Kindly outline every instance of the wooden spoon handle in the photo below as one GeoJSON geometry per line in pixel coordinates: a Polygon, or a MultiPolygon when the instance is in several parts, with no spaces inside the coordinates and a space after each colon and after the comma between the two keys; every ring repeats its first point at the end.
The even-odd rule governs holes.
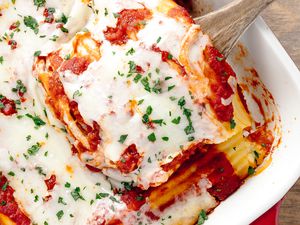
{"type": "Polygon", "coordinates": [[[213,42],[216,48],[221,52],[227,57],[231,50],[234,46],[240,37],[244,32],[260,13],[264,9],[271,3],[275,0],[236,0],[232,2],[219,10],[218,10],[201,17],[195,18],[196,23],[200,25],[203,31],[209,35],[213,42]]]}

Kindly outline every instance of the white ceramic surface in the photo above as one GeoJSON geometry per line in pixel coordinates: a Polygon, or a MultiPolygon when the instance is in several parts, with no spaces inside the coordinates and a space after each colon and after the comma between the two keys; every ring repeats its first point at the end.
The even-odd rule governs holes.
{"type": "MultiPolygon", "coordinates": [[[[300,72],[267,25],[264,22],[262,18],[258,18],[256,21],[242,37],[241,41],[248,50],[255,68],[259,74],[261,79],[273,96],[278,107],[282,121],[282,141],[280,145],[273,154],[273,159],[271,165],[260,174],[247,180],[245,184],[235,193],[214,210],[205,224],[208,225],[243,225],[249,224],[270,208],[284,196],[300,176],[300,72]]],[[[203,0],[216,9],[229,0],[215,0],[211,1],[203,0]]]]}

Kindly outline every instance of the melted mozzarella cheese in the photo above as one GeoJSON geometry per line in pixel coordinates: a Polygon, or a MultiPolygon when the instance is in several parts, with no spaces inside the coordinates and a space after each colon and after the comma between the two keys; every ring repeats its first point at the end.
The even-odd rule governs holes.
{"type": "MultiPolygon", "coordinates": [[[[117,171],[112,169],[107,169],[103,172],[119,181],[126,180],[132,180],[143,188],[148,188],[151,183],[160,183],[166,181],[171,172],[162,172],[161,165],[171,162],[175,157],[192,144],[204,141],[211,143],[218,143],[228,138],[228,134],[214,120],[206,111],[205,107],[194,100],[186,78],[181,75],[166,62],[162,62],[162,54],[151,49],[155,45],[162,51],[168,52],[173,58],[178,59],[182,49],[182,44],[190,33],[199,30],[199,26],[184,24],[157,11],[157,3],[150,6],[153,14],[151,19],[145,22],[146,26],[137,33],[138,41],[130,40],[124,45],[114,45],[104,38],[104,32],[108,26],[115,27],[118,19],[112,14],[119,12],[123,9],[138,9],[144,7],[139,2],[127,0],[111,3],[95,1],[94,9],[99,13],[91,16],[86,28],[92,33],[92,37],[101,43],[101,59],[90,64],[87,70],[78,76],[70,71],[60,72],[60,78],[69,99],[74,99],[78,104],[79,111],[86,123],[91,124],[94,120],[101,126],[101,144],[100,148],[104,153],[106,165],[114,167],[111,163],[119,161],[124,150],[131,144],[135,144],[139,153],[143,159],[138,169],[127,175],[121,174],[117,171]],[[143,121],[143,117],[151,107],[150,120],[161,121],[161,124],[154,124],[155,128],[150,130],[143,121]],[[141,67],[144,71],[139,73],[129,73],[132,65],[141,67]],[[185,130],[191,124],[195,131],[190,134],[185,130]],[[190,110],[191,114],[190,118],[185,114],[184,109],[190,110]],[[126,136],[126,140],[121,144],[119,140],[121,136],[126,136]],[[152,87],[161,89],[160,93],[155,93],[152,87]],[[155,134],[155,140],[149,140],[149,136],[155,134]],[[184,107],[180,106],[180,100],[185,102],[184,107]],[[146,90],[145,85],[149,85],[151,90],[146,90]],[[143,79],[147,79],[148,83],[143,83],[143,79]]],[[[198,37],[195,44],[190,49],[190,61],[197,66],[197,70],[202,74],[201,69],[198,65],[198,60],[202,60],[202,53],[206,45],[210,43],[208,36],[198,32],[198,37]]],[[[90,162],[94,159],[96,160],[99,153],[83,153],[83,158],[90,162]]],[[[69,52],[72,46],[72,41],[62,47],[61,52],[62,57],[69,52]]],[[[202,101],[206,96],[208,84],[206,80],[202,85],[207,89],[200,91],[202,101]]]]}
{"type": "MultiPolygon", "coordinates": [[[[17,41],[18,47],[12,51],[6,40],[0,43],[0,55],[5,60],[0,66],[0,93],[11,99],[18,99],[17,94],[10,90],[16,86],[16,81],[21,79],[27,87],[26,101],[19,106],[18,115],[7,117],[0,113],[0,171],[6,175],[15,191],[14,196],[32,220],[33,223],[42,224],[46,221],[50,224],[99,224],[105,218],[111,219],[117,211],[123,212],[127,210],[124,203],[117,203],[111,199],[119,197],[97,199],[96,194],[103,193],[113,196],[110,181],[101,174],[90,172],[78,158],[72,154],[68,136],[63,131],[63,125],[53,117],[47,109],[48,117],[43,113],[46,108],[43,94],[40,90],[38,82],[32,75],[32,66],[35,52],[40,51],[44,55],[59,48],[77,32],[85,27],[91,31],[95,39],[102,41],[101,51],[102,59],[93,63],[82,75],[76,76],[68,71],[60,75],[68,97],[78,102],[79,110],[86,122],[90,123],[95,120],[101,125],[102,146],[107,162],[120,160],[121,153],[130,143],[135,143],[139,152],[143,157],[139,171],[135,171],[126,177],[109,168],[105,173],[121,181],[134,181],[145,187],[149,187],[149,182],[162,182],[168,178],[168,174],[161,171],[160,164],[169,162],[181,152],[181,148],[185,149],[194,142],[187,139],[192,136],[198,141],[206,139],[216,142],[223,140],[218,129],[205,114],[200,115],[204,109],[199,105],[194,104],[185,81],[179,74],[166,63],[162,62],[160,54],[151,50],[151,46],[161,37],[160,42],[156,44],[162,51],[167,51],[175,57],[179,56],[181,42],[190,28],[155,11],[160,0],[147,1],[117,0],[113,4],[109,1],[95,1],[93,8],[99,10],[99,15],[92,14],[90,9],[80,0],[47,0],[47,7],[55,7],[55,18],[59,18],[64,13],[68,18],[68,23],[64,26],[69,30],[69,34],[64,33],[53,24],[44,23],[43,7],[38,9],[33,5],[33,1],[17,0],[15,6],[7,0],[1,8],[0,27],[1,38],[5,33],[10,34],[9,25],[20,20],[20,32],[14,32],[13,39],[17,41]],[[114,46],[104,39],[103,31],[109,26],[115,26],[117,20],[113,14],[125,8],[135,9],[144,7],[141,3],[156,12],[145,28],[138,33],[138,41],[129,41],[125,46],[114,46]],[[151,87],[159,79],[161,83],[162,94],[148,93],[140,82],[134,82],[135,74],[127,78],[130,60],[140,66],[146,71],[142,77],[148,76],[151,87]],[[141,120],[150,105],[152,108],[151,119],[163,120],[165,124],[157,125],[155,130],[156,142],[149,142],[148,137],[153,131],[148,129],[141,120]],[[191,119],[196,133],[187,136],[184,130],[189,123],[177,101],[183,96],[185,100],[185,107],[192,111],[191,119]],[[29,15],[36,19],[39,26],[39,31],[36,35],[30,28],[24,25],[23,18],[29,15]],[[54,173],[57,180],[54,190],[48,191],[45,182],[54,173]],[[36,115],[45,121],[46,125],[36,127],[33,121],[25,114],[36,115]],[[128,114],[130,100],[143,103],[135,106],[133,117],[128,114]],[[36,154],[27,153],[34,146],[40,146],[36,154]],[[122,145],[118,140],[123,134],[129,135],[122,145]],[[81,96],[73,96],[77,89],[81,92],[81,96]],[[126,54],[131,48],[136,52],[132,54],[126,54]],[[180,122],[171,122],[180,117],[180,122]],[[164,141],[162,137],[168,137],[168,141],[164,141]],[[115,112],[114,116],[110,115],[111,111],[115,112]],[[106,8],[108,16],[104,16],[106,8]],[[42,201],[50,196],[47,201],[42,201]]],[[[202,197],[190,198],[190,202],[203,202],[203,208],[210,208],[214,203],[211,196],[203,192],[202,197]]],[[[202,38],[203,47],[209,42],[206,36],[202,38]]],[[[192,50],[197,57],[203,49],[192,50]]],[[[167,214],[176,214],[177,208],[171,209],[167,214]]],[[[69,49],[71,45],[67,44],[64,48],[69,49]]],[[[126,224],[132,224],[131,220],[126,224]]]]}

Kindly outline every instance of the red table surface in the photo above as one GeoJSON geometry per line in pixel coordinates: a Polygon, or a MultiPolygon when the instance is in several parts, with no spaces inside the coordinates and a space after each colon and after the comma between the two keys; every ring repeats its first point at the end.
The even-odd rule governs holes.
{"type": "Polygon", "coordinates": [[[282,201],[281,201],[274,206],[268,211],[259,218],[252,223],[251,225],[278,225],[279,213],[280,208],[282,201]]]}

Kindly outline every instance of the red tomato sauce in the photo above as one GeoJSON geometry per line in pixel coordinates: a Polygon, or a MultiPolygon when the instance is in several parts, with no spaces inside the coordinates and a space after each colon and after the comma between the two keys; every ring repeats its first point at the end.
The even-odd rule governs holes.
{"type": "Polygon", "coordinates": [[[233,117],[233,107],[232,103],[226,106],[222,104],[222,99],[227,99],[234,94],[233,90],[228,83],[228,79],[232,76],[232,77],[236,77],[236,76],[230,65],[226,62],[225,57],[215,48],[208,45],[204,51],[204,60],[207,62],[211,69],[205,69],[204,72],[205,76],[209,78],[210,88],[212,93],[209,99],[209,103],[215,112],[218,119],[222,121],[226,122],[230,121],[233,117]]]}
{"type": "Polygon", "coordinates": [[[45,180],[45,183],[47,187],[48,192],[49,191],[53,190],[54,186],[55,188],[56,182],[56,177],[55,175],[51,175],[50,178],[45,180]]]}
{"type": "Polygon", "coordinates": [[[1,95],[0,96],[0,102],[1,106],[0,108],[0,112],[6,116],[10,116],[17,113],[16,106],[15,102],[14,101],[7,98],[1,95]]]}
{"type": "Polygon", "coordinates": [[[8,183],[7,179],[3,176],[2,176],[0,172],[0,213],[3,214],[8,217],[14,222],[18,225],[27,225],[31,224],[31,222],[29,218],[22,212],[13,196],[14,191],[13,188],[8,185],[8,183]]]}
{"type": "Polygon", "coordinates": [[[100,138],[99,134],[100,130],[100,127],[97,122],[93,121],[93,127],[86,124],[83,119],[78,109],[78,103],[74,101],[71,101],[69,104],[71,114],[76,121],[77,123],[77,125],[86,136],[89,142],[90,147],[89,151],[96,151],[98,146],[99,143],[100,145],[100,138]]]}
{"type": "Polygon", "coordinates": [[[85,57],[73,57],[73,58],[63,62],[61,66],[60,71],[62,71],[63,72],[68,70],[77,75],[79,75],[86,71],[90,63],[90,61],[85,57]]]}
{"type": "Polygon", "coordinates": [[[138,211],[141,207],[146,201],[146,195],[145,191],[142,190],[138,188],[134,188],[131,190],[126,190],[126,191],[122,193],[121,200],[127,205],[128,209],[135,211],[138,211]]]}
{"type": "Polygon", "coordinates": [[[175,67],[176,67],[175,69],[179,72],[181,76],[185,76],[187,74],[184,67],[179,63],[177,59],[172,56],[169,52],[161,50],[160,48],[155,45],[153,45],[151,49],[156,52],[161,54],[161,57],[162,61],[168,63],[170,66],[175,67]]]}
{"type": "Polygon", "coordinates": [[[158,187],[152,189],[150,195],[150,201],[155,201],[156,196],[162,196],[168,193],[169,196],[173,188],[180,190],[180,194],[172,197],[172,194],[167,201],[158,206],[161,211],[162,211],[170,206],[176,202],[176,198],[184,199],[187,192],[198,183],[201,178],[206,177],[211,182],[212,186],[207,191],[219,201],[225,200],[229,196],[236,190],[241,186],[243,181],[236,175],[232,166],[224,153],[218,151],[212,146],[204,146],[202,150],[198,150],[190,159],[183,163],[181,167],[170,177],[168,182],[158,187]]]}
{"type": "Polygon", "coordinates": [[[141,160],[141,157],[138,152],[135,144],[131,144],[122,154],[120,160],[116,162],[116,165],[119,170],[123,173],[129,173],[137,169],[138,165],[141,160]]]}
{"type": "Polygon", "coordinates": [[[152,15],[150,11],[148,9],[144,8],[145,9],[125,9],[121,11],[118,15],[118,19],[116,27],[107,27],[107,31],[104,31],[105,38],[113,44],[122,45],[126,43],[130,39],[134,38],[140,29],[141,30],[144,26],[144,21],[150,19],[152,15]]]}

